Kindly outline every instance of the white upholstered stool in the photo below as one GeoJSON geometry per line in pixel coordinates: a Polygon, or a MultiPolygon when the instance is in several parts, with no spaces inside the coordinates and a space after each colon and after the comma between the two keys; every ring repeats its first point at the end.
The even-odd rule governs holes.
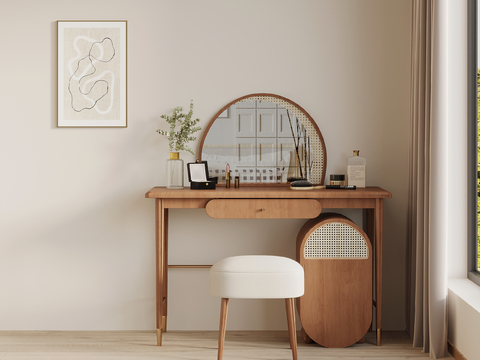
{"type": "Polygon", "coordinates": [[[222,298],[221,303],[221,308],[218,353],[218,360],[222,360],[228,305],[229,298],[262,299],[284,298],[286,301],[287,319],[290,343],[293,359],[297,360],[297,342],[296,335],[294,298],[302,296],[304,292],[304,268],[297,262],[286,257],[253,255],[254,256],[239,256],[229,257],[219,261],[213,265],[210,271],[210,291],[212,295],[222,298]]]}

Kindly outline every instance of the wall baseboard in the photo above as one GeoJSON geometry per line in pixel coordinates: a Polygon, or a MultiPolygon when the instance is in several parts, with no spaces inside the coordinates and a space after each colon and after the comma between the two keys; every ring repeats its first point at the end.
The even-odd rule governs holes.
{"type": "Polygon", "coordinates": [[[449,341],[447,341],[448,347],[448,352],[452,355],[455,360],[467,360],[467,358],[463,356],[459,350],[449,341]]]}

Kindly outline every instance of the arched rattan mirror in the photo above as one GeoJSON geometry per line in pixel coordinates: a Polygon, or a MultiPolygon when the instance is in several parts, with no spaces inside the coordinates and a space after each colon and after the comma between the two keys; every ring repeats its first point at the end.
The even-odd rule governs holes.
{"type": "Polygon", "coordinates": [[[325,176],[326,164],[326,148],[321,132],[312,117],[302,108],[292,101],[279,95],[261,93],[243,96],[231,102],[222,108],[213,118],[205,130],[200,145],[198,153],[202,161],[208,161],[209,177],[217,177],[220,184],[225,182],[225,171],[228,163],[233,177],[239,176],[241,183],[260,185],[285,184],[292,179],[305,178],[316,184],[323,184],[325,176]]]}

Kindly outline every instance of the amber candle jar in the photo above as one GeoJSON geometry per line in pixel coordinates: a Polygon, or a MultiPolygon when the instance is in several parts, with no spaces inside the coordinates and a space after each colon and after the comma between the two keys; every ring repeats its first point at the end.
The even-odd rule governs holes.
{"type": "Polygon", "coordinates": [[[343,174],[331,174],[330,177],[330,185],[344,185],[346,184],[345,179],[345,175],[343,174]]]}

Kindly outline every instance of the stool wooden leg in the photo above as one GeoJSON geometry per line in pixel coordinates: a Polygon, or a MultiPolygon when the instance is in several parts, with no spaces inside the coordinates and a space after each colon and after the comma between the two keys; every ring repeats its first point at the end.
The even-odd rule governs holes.
{"type": "Polygon", "coordinates": [[[286,303],[287,319],[289,335],[290,342],[290,346],[292,350],[292,352],[293,360],[297,360],[298,359],[297,354],[297,339],[296,335],[295,314],[294,299],[292,298],[287,298],[289,299],[285,299],[286,303]]]}
{"type": "Polygon", "coordinates": [[[218,360],[222,360],[223,354],[224,342],[226,330],[226,323],[227,319],[228,305],[229,299],[227,298],[222,298],[221,301],[221,307],[220,322],[219,331],[218,352],[218,360]]]}

